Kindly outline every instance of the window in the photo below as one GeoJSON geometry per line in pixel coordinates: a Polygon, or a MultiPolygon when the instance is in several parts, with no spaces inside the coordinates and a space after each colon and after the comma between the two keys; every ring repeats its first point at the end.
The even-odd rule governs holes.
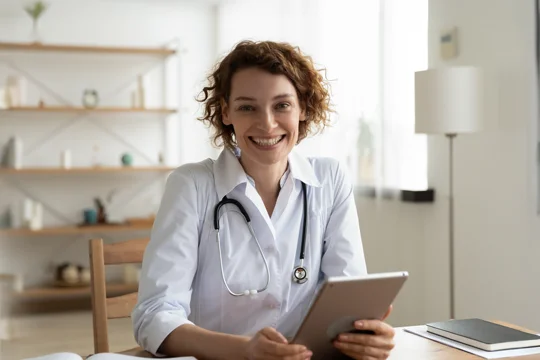
{"type": "Polygon", "coordinates": [[[347,167],[356,185],[386,189],[425,189],[427,185],[427,147],[425,135],[414,135],[414,72],[425,69],[427,65],[427,38],[428,0],[291,0],[263,2],[238,2],[220,5],[218,16],[218,49],[220,53],[228,51],[237,42],[243,39],[287,41],[297,45],[314,59],[317,65],[326,69],[327,78],[331,80],[332,99],[337,112],[333,117],[333,125],[317,137],[307,139],[298,146],[299,151],[307,155],[336,157],[347,167]]]}

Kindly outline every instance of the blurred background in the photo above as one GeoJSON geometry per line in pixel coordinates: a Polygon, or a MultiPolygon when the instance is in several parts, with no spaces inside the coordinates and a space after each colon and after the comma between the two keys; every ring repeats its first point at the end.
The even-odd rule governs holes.
{"type": "MultiPolygon", "coordinates": [[[[148,236],[168,172],[181,164],[216,157],[220,150],[212,146],[208,130],[196,119],[202,112],[196,99],[214,65],[238,42],[244,39],[286,41],[300,47],[330,79],[335,112],[332,127],[297,146],[306,156],[330,156],[341,160],[354,184],[368,272],[407,270],[411,275],[394,306],[389,322],[396,327],[448,319],[451,315],[450,250],[454,252],[454,316],[504,320],[540,330],[539,288],[540,224],[538,215],[537,12],[536,0],[151,0],[0,0],[0,278],[5,299],[0,332],[5,359],[21,358],[59,350],[87,354],[92,351],[90,292],[88,285],[88,239],[98,237],[109,243],[148,236]],[[454,66],[476,66],[485,72],[484,120],[481,131],[456,137],[452,154],[454,169],[450,175],[448,139],[444,135],[415,133],[415,72],[454,66]],[[58,324],[41,347],[31,342],[42,335],[32,329],[58,324]],[[68,328],[79,340],[62,344],[68,328]],[[449,220],[449,196],[454,198],[453,223],[449,220]],[[454,245],[450,249],[449,232],[454,231],[454,245]]],[[[123,294],[137,289],[138,266],[112,266],[107,273],[110,293],[123,294]]],[[[133,343],[129,320],[116,326],[117,348],[124,348],[133,343]]]]}

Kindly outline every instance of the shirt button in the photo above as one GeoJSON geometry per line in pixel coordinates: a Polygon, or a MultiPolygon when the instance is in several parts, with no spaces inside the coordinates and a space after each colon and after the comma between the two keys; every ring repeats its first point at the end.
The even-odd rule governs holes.
{"type": "Polygon", "coordinates": [[[274,253],[275,247],[273,246],[268,246],[264,248],[264,252],[267,254],[271,254],[274,253]]]}

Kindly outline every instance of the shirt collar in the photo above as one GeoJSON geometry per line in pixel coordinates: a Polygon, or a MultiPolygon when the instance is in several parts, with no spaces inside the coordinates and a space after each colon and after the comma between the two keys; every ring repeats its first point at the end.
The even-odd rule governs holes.
{"type": "Polygon", "coordinates": [[[296,179],[306,184],[315,187],[320,187],[322,186],[315,173],[312,165],[308,159],[300,154],[294,149],[293,149],[289,155],[288,159],[289,163],[289,168],[291,172],[291,176],[296,179]]]}
{"type": "Polygon", "coordinates": [[[235,188],[239,185],[248,181],[247,176],[242,166],[234,153],[229,149],[225,148],[219,156],[213,166],[214,170],[214,179],[217,192],[220,200],[231,192],[235,188]]]}
{"type": "MultiPolygon", "coordinates": [[[[240,184],[246,183],[250,180],[245,172],[236,155],[230,149],[224,149],[219,156],[213,165],[215,182],[216,189],[220,200],[240,184]]],[[[299,154],[293,149],[289,155],[288,160],[288,168],[281,180],[280,184],[282,187],[289,176],[311,186],[317,187],[321,187],[321,184],[317,178],[310,162],[306,158],[299,154]]]]}

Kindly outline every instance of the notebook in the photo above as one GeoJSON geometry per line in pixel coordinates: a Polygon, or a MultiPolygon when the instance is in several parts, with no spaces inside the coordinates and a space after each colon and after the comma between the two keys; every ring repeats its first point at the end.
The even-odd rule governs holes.
{"type": "MultiPolygon", "coordinates": [[[[25,360],[84,360],[81,356],[74,353],[69,353],[65,352],[63,353],[55,353],[42,356],[24,359],[25,360]]],[[[88,360],[139,360],[143,358],[139,357],[128,355],[112,353],[100,353],[87,357],[88,360]]],[[[197,360],[193,357],[175,357],[173,358],[167,358],[167,360],[197,360]]]]}
{"type": "Polygon", "coordinates": [[[426,324],[427,331],[434,334],[487,351],[493,351],[540,346],[540,336],[528,333],[490,322],[480,319],[472,318],[470,319],[462,319],[430,323],[426,324]]]}

